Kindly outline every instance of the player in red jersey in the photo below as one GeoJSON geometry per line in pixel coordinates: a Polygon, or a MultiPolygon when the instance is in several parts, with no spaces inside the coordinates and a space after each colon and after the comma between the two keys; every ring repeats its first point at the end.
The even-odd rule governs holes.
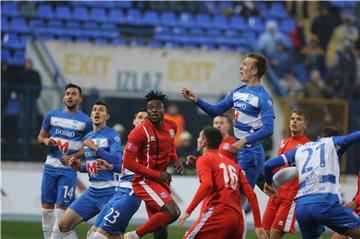
{"type": "MultiPolygon", "coordinates": [[[[297,178],[281,186],[278,190],[278,195],[270,197],[263,216],[263,225],[270,239],[281,238],[286,232],[295,233],[295,204],[294,199],[298,190],[298,180],[297,178]]],[[[291,114],[290,121],[290,125],[291,137],[282,140],[279,148],[278,155],[280,155],[285,153],[300,145],[310,141],[304,134],[307,124],[306,118],[302,109],[294,109],[291,114]]],[[[278,169],[279,170],[288,166],[285,166],[278,169]]]]}
{"type": "Polygon", "coordinates": [[[174,144],[174,139],[176,132],[176,124],[172,121],[164,119],[164,107],[165,95],[160,92],[152,91],[145,96],[148,103],[146,107],[149,118],[132,130],[129,135],[124,154],[124,167],[135,173],[133,180],[133,189],[135,194],[145,202],[149,220],[134,231],[129,232],[124,235],[125,239],[139,238],[148,233],[153,232],[156,239],[160,239],[167,238],[167,233],[166,226],[176,220],[180,214],[180,209],[170,194],[170,188],[171,176],[166,170],[170,161],[174,163],[175,168],[178,173],[182,173],[183,169],[180,161],[177,157],[174,144]]]}
{"type": "Polygon", "coordinates": [[[238,239],[243,238],[244,228],[242,210],[240,202],[240,190],[245,194],[249,201],[253,213],[256,233],[259,238],[268,238],[263,228],[261,228],[261,219],[256,195],[235,161],[228,158],[219,153],[218,149],[222,139],[222,135],[220,130],[210,127],[201,131],[197,141],[198,150],[203,154],[198,159],[196,163],[197,172],[201,183],[192,201],[184,213],[180,216],[179,223],[179,227],[183,228],[184,222],[201,201],[206,197],[210,197],[207,207],[207,211],[191,227],[185,234],[184,239],[196,238],[213,239],[238,239]]]}
{"type": "MultiPolygon", "coordinates": [[[[352,201],[345,203],[345,206],[350,208],[354,210],[356,214],[360,216],[360,172],[359,170],[358,177],[358,188],[357,192],[352,201]]],[[[341,235],[337,233],[335,233],[332,237],[332,239],[346,239],[349,237],[341,235]]]]}

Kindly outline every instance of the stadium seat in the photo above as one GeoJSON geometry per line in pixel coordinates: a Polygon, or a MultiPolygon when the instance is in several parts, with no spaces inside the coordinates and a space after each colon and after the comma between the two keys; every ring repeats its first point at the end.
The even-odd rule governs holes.
{"type": "Polygon", "coordinates": [[[221,15],[216,15],[214,18],[212,23],[212,27],[219,29],[227,29],[228,25],[229,25],[227,21],[227,18],[225,16],[221,15]]]}
{"type": "Polygon", "coordinates": [[[61,20],[49,20],[47,25],[51,27],[60,28],[64,27],[63,26],[63,24],[61,20]]]}
{"type": "Polygon", "coordinates": [[[193,17],[191,13],[187,12],[182,12],[180,15],[178,25],[181,27],[186,27],[191,28],[194,24],[193,17]]]}
{"type": "Polygon", "coordinates": [[[273,2],[272,4],[271,2],[270,8],[267,15],[271,17],[273,17],[283,19],[287,17],[288,17],[288,15],[286,11],[285,6],[283,3],[277,2],[273,2]]]}
{"type": "Polygon", "coordinates": [[[54,19],[65,20],[70,20],[72,18],[70,8],[66,5],[58,5],[55,10],[54,17],[54,19]]]}
{"type": "Polygon", "coordinates": [[[2,16],[19,16],[20,14],[17,7],[17,3],[14,1],[6,1],[2,3],[2,5],[1,12],[2,16]]]}
{"type": "Polygon", "coordinates": [[[258,11],[260,16],[265,18],[267,16],[268,10],[268,4],[265,2],[257,2],[256,4],[256,8],[258,11]]]}
{"type": "Polygon", "coordinates": [[[106,12],[104,8],[94,7],[91,9],[90,16],[90,20],[102,23],[102,22],[106,22],[108,17],[107,18],[106,12]]]}
{"type": "Polygon", "coordinates": [[[161,42],[157,40],[150,40],[152,41],[148,42],[148,46],[154,48],[159,48],[163,46],[161,42]]]}
{"type": "Polygon", "coordinates": [[[12,18],[11,25],[11,31],[19,32],[23,33],[30,32],[30,29],[27,24],[24,18],[20,18],[16,17],[18,18],[12,18]]]}
{"type": "Polygon", "coordinates": [[[118,37],[112,40],[112,42],[113,45],[120,45],[118,46],[123,45],[124,45],[127,43],[120,37],[118,37]]]}
{"type": "Polygon", "coordinates": [[[101,45],[105,45],[109,42],[108,41],[107,39],[103,37],[100,37],[95,39],[95,44],[101,45]]]}
{"type": "Polygon", "coordinates": [[[25,54],[24,50],[17,50],[14,55],[13,60],[14,61],[12,61],[14,65],[23,65],[25,62],[25,54]]]}
{"type": "Polygon", "coordinates": [[[174,12],[166,11],[162,13],[160,18],[161,20],[161,25],[166,26],[170,26],[172,27],[177,25],[177,23],[176,16],[174,12]]]}
{"type": "Polygon", "coordinates": [[[77,6],[73,9],[73,13],[72,15],[74,20],[78,20],[83,21],[85,22],[89,20],[89,17],[88,12],[86,7],[82,6],[77,6]]]}
{"type": "Polygon", "coordinates": [[[42,19],[31,19],[29,23],[30,28],[34,28],[41,27],[45,26],[45,21],[42,19]]]}
{"type": "Polygon", "coordinates": [[[48,4],[40,3],[42,4],[38,5],[37,9],[37,13],[38,17],[48,19],[52,19],[53,17],[53,12],[52,8],[50,4],[48,4]]]}
{"type": "Polygon", "coordinates": [[[115,24],[110,22],[105,22],[101,24],[100,25],[100,29],[105,30],[111,30],[116,31],[117,29],[117,28],[115,24]]]}
{"type": "Polygon", "coordinates": [[[160,22],[158,13],[154,11],[146,11],[144,14],[144,16],[142,20],[143,24],[154,25],[158,25],[159,23],[160,22]]]}
{"type": "Polygon", "coordinates": [[[195,16],[194,25],[195,26],[202,28],[205,28],[206,29],[210,27],[211,26],[211,22],[210,17],[208,14],[202,13],[200,13],[195,16]]]}
{"type": "Polygon", "coordinates": [[[142,22],[141,11],[140,11],[136,9],[129,9],[126,18],[126,23],[132,25],[141,25],[142,22]]]}
{"type": "Polygon", "coordinates": [[[279,25],[279,30],[285,32],[285,33],[289,33],[292,29],[293,30],[296,25],[296,23],[291,19],[284,19],[279,25]]]}
{"type": "Polygon", "coordinates": [[[119,24],[125,23],[125,17],[122,10],[118,9],[110,9],[109,16],[108,20],[111,22],[119,24]]]}
{"type": "Polygon", "coordinates": [[[23,48],[22,47],[20,40],[18,36],[18,34],[14,33],[6,33],[3,38],[3,40],[2,45],[8,48],[15,49],[23,48]]]}
{"type": "Polygon", "coordinates": [[[1,59],[4,61],[8,62],[10,58],[10,61],[12,57],[10,53],[10,50],[6,48],[2,48],[1,51],[1,59]]]}
{"type": "Polygon", "coordinates": [[[249,19],[249,23],[248,21],[249,29],[250,30],[252,30],[256,32],[261,33],[265,31],[265,24],[263,20],[259,17],[252,17],[250,18],[249,19]]]}
{"type": "Polygon", "coordinates": [[[117,7],[124,9],[130,9],[132,6],[132,1],[114,1],[114,6],[117,7]]]}
{"type": "Polygon", "coordinates": [[[231,17],[229,27],[230,29],[234,29],[242,31],[244,31],[248,30],[248,25],[244,17],[234,15],[234,16],[231,17]]]}
{"type": "Polygon", "coordinates": [[[6,32],[10,30],[10,26],[9,22],[6,17],[2,17],[1,20],[1,30],[4,32],[6,32]]]}

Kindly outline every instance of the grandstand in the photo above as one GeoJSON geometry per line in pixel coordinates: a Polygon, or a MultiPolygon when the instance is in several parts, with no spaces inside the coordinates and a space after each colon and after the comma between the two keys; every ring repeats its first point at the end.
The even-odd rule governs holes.
{"type": "MultiPolygon", "coordinates": [[[[181,97],[179,92],[182,87],[189,86],[196,90],[203,97],[213,102],[218,101],[230,90],[239,85],[238,65],[248,51],[262,52],[269,59],[271,68],[264,79],[264,83],[271,93],[275,102],[276,120],[275,133],[271,140],[273,146],[268,149],[270,155],[274,155],[281,139],[289,133],[287,125],[290,110],[294,105],[303,107],[310,119],[307,134],[314,140],[323,125],[336,125],[344,133],[360,130],[360,3],[355,1],[304,2],[262,1],[246,2],[218,1],[1,1],[1,60],[2,64],[1,83],[2,98],[1,103],[1,141],[2,175],[2,187],[8,196],[3,198],[2,218],[39,220],[39,194],[34,195],[24,206],[16,208],[25,196],[39,190],[40,172],[47,150],[35,142],[45,112],[60,107],[63,88],[66,83],[71,81],[84,87],[85,97],[81,110],[89,114],[91,103],[98,98],[103,98],[109,103],[112,115],[109,125],[121,124],[126,129],[121,141],[126,142],[127,133],[132,129],[131,120],[134,112],[143,106],[143,95],[150,89],[160,89],[169,95],[170,103],[176,103],[185,119],[186,130],[195,136],[202,127],[211,123],[211,119],[181,97]],[[282,36],[274,43],[274,52],[266,53],[259,43],[271,25],[276,27],[277,34],[282,36]],[[24,188],[18,178],[26,177],[31,185],[22,193],[13,188],[24,188]],[[342,29],[351,29],[354,35],[343,35],[342,29]],[[34,71],[38,72],[41,81],[33,81],[34,71]],[[32,59],[33,69],[26,66],[26,59],[32,59]],[[291,74],[296,80],[287,83],[287,74],[291,74]],[[299,86],[299,93],[295,93],[294,82],[299,86]],[[315,77],[314,71],[319,71],[319,77],[315,77]]],[[[351,199],[351,186],[355,179],[349,175],[357,173],[360,167],[360,148],[358,144],[350,150],[342,166],[345,199],[351,199]]],[[[180,184],[194,184],[196,177],[178,177],[177,189],[182,197],[188,196],[180,184]]],[[[136,218],[135,223],[143,221],[145,215],[142,210],[136,218]]],[[[192,151],[197,143],[192,140],[192,151]]],[[[87,182],[85,174],[82,181],[87,182]]],[[[261,200],[266,201],[265,195],[261,200]]]]}

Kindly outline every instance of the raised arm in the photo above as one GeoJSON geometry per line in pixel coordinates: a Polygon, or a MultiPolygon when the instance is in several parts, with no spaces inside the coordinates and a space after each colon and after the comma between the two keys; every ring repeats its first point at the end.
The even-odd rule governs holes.
{"type": "Polygon", "coordinates": [[[265,169],[265,175],[266,183],[269,185],[271,185],[273,181],[273,170],[278,167],[286,165],[290,165],[293,161],[294,163],[295,154],[297,149],[296,148],[286,153],[271,159],[267,160],[264,165],[265,169]]]}

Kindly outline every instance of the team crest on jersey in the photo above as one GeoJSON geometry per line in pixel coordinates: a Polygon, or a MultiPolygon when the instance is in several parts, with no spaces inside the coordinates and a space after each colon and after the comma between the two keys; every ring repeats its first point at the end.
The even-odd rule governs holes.
{"type": "Polygon", "coordinates": [[[250,102],[253,97],[253,95],[248,94],[246,98],[245,99],[246,102],[250,102]]]}
{"type": "Polygon", "coordinates": [[[138,146],[129,142],[126,144],[126,150],[132,151],[133,152],[137,152],[138,150],[138,146]]]}
{"type": "Polygon", "coordinates": [[[270,99],[266,102],[271,106],[273,105],[273,103],[271,99],[270,99]]]}
{"type": "Polygon", "coordinates": [[[168,194],[165,192],[161,192],[160,194],[161,198],[166,198],[168,194]]]}
{"type": "Polygon", "coordinates": [[[155,136],[150,136],[150,141],[156,141],[155,136]]]}
{"type": "Polygon", "coordinates": [[[174,138],[175,137],[175,133],[173,129],[170,129],[169,132],[171,138],[174,138]]]}
{"type": "Polygon", "coordinates": [[[230,144],[229,143],[226,143],[223,145],[223,149],[228,150],[230,146],[230,144]]]}

